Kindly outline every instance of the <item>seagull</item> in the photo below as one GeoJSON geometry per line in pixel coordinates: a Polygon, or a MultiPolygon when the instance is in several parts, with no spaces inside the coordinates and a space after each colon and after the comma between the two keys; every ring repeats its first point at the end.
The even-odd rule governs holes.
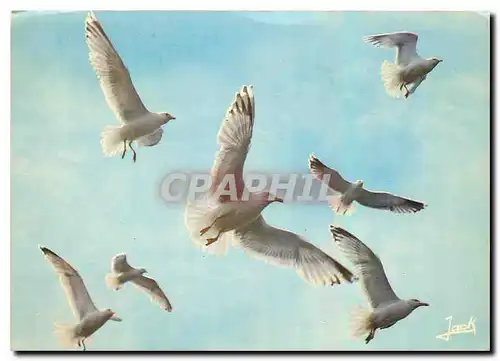
{"type": "Polygon", "coordinates": [[[101,24],[91,11],[86,17],[85,24],[86,42],[89,48],[89,60],[98,77],[104,96],[109,107],[121,123],[121,126],[106,126],[101,134],[101,145],[103,153],[107,156],[115,156],[121,152],[121,159],[125,157],[127,146],[133,151],[133,162],[136,162],[137,155],[132,145],[133,140],[140,146],[153,146],[159,143],[163,134],[162,126],[176,118],[167,112],[161,113],[150,112],[144,105],[132,82],[129,72],[105,32],[101,24]]]}
{"type": "Polygon", "coordinates": [[[354,311],[352,319],[352,331],[354,336],[359,337],[369,332],[369,334],[365,340],[366,345],[374,338],[376,330],[388,328],[406,317],[417,308],[423,306],[429,306],[429,304],[415,299],[403,300],[397,297],[389,283],[380,260],[369,248],[353,235],[342,228],[331,225],[330,230],[336,243],[341,251],[355,267],[355,274],[359,277],[364,293],[371,308],[371,311],[360,307],[354,311]]]}
{"type": "Polygon", "coordinates": [[[219,255],[225,254],[229,243],[245,251],[252,256],[266,261],[273,265],[295,269],[300,276],[309,283],[329,285],[355,281],[352,273],[338,262],[297,234],[268,225],[260,214],[272,202],[283,202],[283,200],[267,192],[248,192],[243,179],[243,167],[250,146],[254,123],[255,111],[255,103],[252,86],[243,86],[235,96],[233,103],[228,109],[218,134],[218,141],[220,148],[216,155],[211,172],[211,185],[207,196],[199,200],[188,202],[185,213],[185,223],[193,242],[205,251],[219,255]],[[206,238],[211,232],[215,237],[206,238]],[[222,194],[224,189],[228,194],[222,194]]]}
{"type": "Polygon", "coordinates": [[[242,87],[235,97],[233,102],[227,111],[217,137],[220,148],[216,154],[215,159],[211,172],[211,185],[209,193],[200,200],[188,201],[185,213],[185,222],[194,242],[203,248],[217,242],[210,253],[224,254],[229,240],[228,233],[255,220],[266,207],[274,202],[284,202],[281,198],[266,192],[251,193],[246,189],[243,177],[243,166],[250,146],[254,123],[255,104],[252,85],[242,87]],[[222,194],[225,190],[228,194],[222,194]]]}
{"type": "Polygon", "coordinates": [[[404,97],[407,98],[410,94],[414,93],[418,86],[425,80],[427,76],[442,60],[435,57],[424,59],[419,56],[416,49],[418,35],[410,32],[396,32],[366,36],[362,38],[365,42],[370,43],[376,47],[396,48],[396,55],[395,64],[388,61],[384,61],[381,68],[382,79],[386,90],[388,94],[394,97],[399,97],[403,88],[405,89],[404,97]],[[411,89],[407,88],[411,85],[411,89]]]}
{"type": "Polygon", "coordinates": [[[84,352],[86,349],[84,341],[105,324],[109,320],[118,321],[122,321],[111,309],[99,310],[96,308],[79,273],[67,262],[51,250],[45,247],[39,247],[47,260],[52,266],[59,277],[62,286],[65,292],[73,312],[79,322],[75,325],[67,325],[55,324],[55,332],[59,337],[62,344],[69,347],[83,347],[84,352]]]}
{"type": "Polygon", "coordinates": [[[147,293],[152,301],[157,302],[161,308],[169,312],[172,312],[172,307],[168,299],[155,280],[142,275],[147,272],[145,268],[134,268],[129,265],[125,253],[119,253],[112,258],[111,263],[111,267],[112,273],[105,276],[106,284],[111,288],[115,290],[121,289],[123,285],[129,281],[140,289],[147,293]]]}
{"type": "Polygon", "coordinates": [[[344,179],[339,172],[334,169],[328,167],[312,154],[309,156],[309,168],[312,175],[318,180],[328,185],[331,190],[341,194],[341,197],[329,200],[335,213],[340,214],[347,214],[351,209],[351,204],[355,201],[364,206],[377,209],[388,210],[397,213],[414,213],[423,209],[427,206],[421,202],[401,197],[385,192],[375,192],[364,189],[364,182],[360,180],[352,183],[344,179]]]}

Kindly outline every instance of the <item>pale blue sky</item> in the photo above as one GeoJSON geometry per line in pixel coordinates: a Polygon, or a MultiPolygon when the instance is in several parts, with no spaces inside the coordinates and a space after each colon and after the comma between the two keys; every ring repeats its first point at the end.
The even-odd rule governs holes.
{"type": "Polygon", "coordinates": [[[12,349],[62,349],[52,332],[54,321],[75,322],[58,281],[37,246],[42,243],[71,262],[82,275],[98,308],[112,308],[124,321],[107,323],[87,345],[92,350],[169,350],[258,349],[376,350],[485,349],[489,347],[490,156],[489,139],[489,19],[474,13],[311,13],[95,12],[131,72],[134,82],[148,109],[171,112],[178,118],[167,125],[160,145],[139,150],[137,162],[102,156],[98,138],[103,127],[117,122],[105,102],[89,61],[84,36],[84,13],[14,15],[12,22],[12,118],[11,122],[12,252],[12,349]],[[327,227],[333,222],[355,234],[379,255],[397,295],[403,298],[417,298],[430,303],[393,327],[379,332],[369,345],[348,335],[349,312],[364,299],[358,286],[312,287],[301,280],[294,271],[275,268],[233,249],[223,259],[204,254],[191,243],[183,223],[183,204],[166,204],[159,196],[159,184],[168,172],[209,170],[216,150],[216,135],[225,111],[242,84],[253,84],[256,100],[256,128],[246,170],[269,172],[307,172],[307,157],[311,152],[352,180],[363,179],[367,188],[385,190],[427,202],[428,208],[416,215],[399,215],[358,207],[351,217],[335,217],[325,204],[274,204],[264,211],[268,223],[300,233],[350,267],[333,244],[327,227]],[[419,50],[422,56],[437,56],[444,60],[408,101],[387,97],[378,74],[382,60],[395,58],[392,51],[374,48],[360,40],[363,35],[402,30],[411,30],[420,34],[419,50]],[[132,286],[112,293],[103,282],[111,256],[126,251],[132,264],[145,267],[164,289],[174,306],[174,313],[163,312],[132,286]],[[456,335],[446,342],[434,337],[446,330],[448,315],[463,324],[472,316],[476,317],[477,335],[456,335]]]}

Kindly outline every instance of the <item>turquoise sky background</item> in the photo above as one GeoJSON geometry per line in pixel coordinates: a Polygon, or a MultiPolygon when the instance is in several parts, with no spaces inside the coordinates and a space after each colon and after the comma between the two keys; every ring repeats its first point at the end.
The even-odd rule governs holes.
{"type": "Polygon", "coordinates": [[[98,139],[103,126],[118,123],[105,102],[88,59],[83,13],[19,14],[12,16],[11,226],[11,347],[18,350],[62,350],[53,332],[53,321],[74,322],[68,303],[54,273],[37,247],[41,243],[67,259],[81,274],[97,307],[113,309],[124,321],[107,323],[86,345],[93,350],[439,350],[489,349],[489,305],[490,232],[489,19],[474,13],[389,13],[95,12],[131,73],[134,83],[149,110],[170,112],[178,118],[167,125],[160,145],[138,150],[138,162],[103,157],[98,139]],[[391,328],[379,332],[369,345],[348,335],[349,311],[364,301],[359,286],[314,287],[302,281],[293,270],[282,270],[251,258],[234,248],[223,259],[203,253],[192,244],[183,223],[184,204],[166,204],[159,196],[160,182],[169,172],[208,170],[212,165],[220,122],[236,91],[244,84],[253,84],[256,100],[256,127],[246,169],[261,172],[307,173],[307,157],[311,152],[352,180],[363,179],[367,188],[387,191],[425,201],[429,207],[416,215],[400,215],[358,207],[351,217],[335,217],[325,204],[274,204],[263,212],[269,223],[303,235],[343,263],[350,266],[334,246],[327,226],[333,222],[355,234],[379,255],[398,297],[415,298],[431,303],[391,328]],[[420,34],[419,51],[423,57],[435,56],[444,60],[407,101],[391,99],[385,92],[378,73],[383,59],[394,60],[394,51],[374,48],[360,40],[364,34],[410,30],[420,34]],[[129,285],[118,293],[107,289],[104,280],[112,255],[127,251],[130,264],[145,267],[160,284],[173,303],[174,313],[167,313],[150,304],[146,296],[129,285]],[[455,335],[446,343],[435,336],[446,331],[448,315],[458,324],[476,316],[477,335],[455,335]]]}

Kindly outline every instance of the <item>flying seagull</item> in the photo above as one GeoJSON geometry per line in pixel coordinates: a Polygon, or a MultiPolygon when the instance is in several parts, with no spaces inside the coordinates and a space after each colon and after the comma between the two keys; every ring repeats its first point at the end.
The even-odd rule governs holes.
{"type": "Polygon", "coordinates": [[[220,149],[217,153],[211,172],[211,187],[206,197],[196,201],[188,202],[185,213],[186,226],[194,243],[205,251],[221,255],[226,253],[229,242],[257,258],[262,259],[274,265],[295,269],[302,278],[313,284],[331,285],[354,280],[352,273],[335,260],[303,238],[291,232],[270,226],[263,219],[261,213],[271,202],[282,202],[282,200],[267,192],[251,192],[246,188],[243,178],[243,167],[250,145],[254,125],[255,103],[252,86],[243,86],[235,96],[234,101],[227,111],[218,134],[220,149]]]}
{"type": "Polygon", "coordinates": [[[403,88],[405,89],[404,96],[406,98],[415,91],[420,84],[425,80],[427,76],[442,60],[435,57],[424,59],[419,56],[416,50],[418,35],[410,32],[396,32],[390,33],[365,36],[363,40],[377,47],[396,48],[396,55],[395,64],[388,61],[382,62],[381,72],[383,83],[388,94],[394,97],[398,97],[401,95],[403,88]]]}
{"type": "Polygon", "coordinates": [[[111,309],[99,310],[96,308],[79,273],[68,263],[54,252],[45,247],[40,247],[46,259],[52,266],[58,276],[74,314],[78,321],[77,325],[67,325],[55,324],[55,331],[59,338],[62,344],[68,347],[82,346],[84,351],[86,350],[84,341],[93,334],[109,320],[122,321],[111,309]]]}
{"type": "Polygon", "coordinates": [[[159,143],[163,133],[162,126],[174,118],[171,114],[150,112],[144,105],[132,82],[129,72],[105,32],[101,24],[91,11],[86,17],[85,24],[86,41],[89,48],[89,60],[96,73],[109,108],[113,111],[120,122],[121,126],[107,126],[101,134],[101,144],[103,153],[107,156],[113,156],[120,153],[123,160],[128,146],[133,151],[133,159],[135,163],[137,155],[132,145],[133,140],[140,146],[153,146],[159,143]]]}
{"type": "Polygon", "coordinates": [[[369,343],[374,337],[377,329],[384,329],[392,326],[397,322],[405,318],[418,307],[430,305],[415,299],[402,300],[396,296],[387,278],[380,259],[364,244],[352,234],[341,228],[331,225],[330,230],[336,243],[341,251],[345,256],[355,267],[355,274],[359,277],[360,283],[371,310],[360,307],[353,313],[352,322],[352,331],[354,336],[359,337],[369,333],[364,342],[369,343]]]}
{"type": "Polygon", "coordinates": [[[143,291],[149,296],[151,300],[159,304],[161,308],[171,313],[172,308],[171,304],[166,296],[159,286],[156,281],[143,275],[143,274],[147,272],[145,268],[134,268],[129,265],[125,253],[119,253],[112,258],[111,263],[111,269],[112,273],[106,275],[105,279],[108,286],[115,290],[121,289],[124,284],[130,281],[130,282],[143,291]]]}
{"type": "Polygon", "coordinates": [[[330,201],[332,207],[337,214],[345,214],[350,210],[351,204],[355,201],[364,206],[377,209],[389,210],[396,213],[415,213],[427,207],[423,203],[384,192],[375,192],[367,190],[363,188],[364,183],[361,180],[351,183],[343,178],[337,170],[328,167],[317,158],[311,154],[309,158],[309,165],[310,171],[316,179],[328,185],[331,190],[341,194],[341,196],[330,201]]]}

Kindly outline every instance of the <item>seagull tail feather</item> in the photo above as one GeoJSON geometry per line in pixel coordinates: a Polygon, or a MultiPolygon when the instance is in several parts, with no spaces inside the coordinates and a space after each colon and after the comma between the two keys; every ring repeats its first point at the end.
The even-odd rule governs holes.
{"type": "Polygon", "coordinates": [[[105,281],[108,287],[114,290],[117,290],[121,288],[121,283],[117,277],[115,275],[111,274],[107,274],[105,277],[105,281]]]}
{"type": "Polygon", "coordinates": [[[372,318],[373,313],[371,310],[358,306],[351,312],[350,329],[351,333],[353,337],[360,337],[370,332],[373,327],[373,316],[372,318]]]}
{"type": "Polygon", "coordinates": [[[112,156],[122,153],[124,148],[123,141],[121,134],[121,126],[106,126],[101,134],[101,145],[103,153],[107,156],[112,156]]]}
{"type": "Polygon", "coordinates": [[[390,96],[395,97],[399,97],[402,93],[400,88],[402,84],[400,68],[395,64],[386,60],[382,63],[381,70],[381,75],[386,91],[390,96]]]}
{"type": "Polygon", "coordinates": [[[214,222],[213,211],[217,207],[217,203],[212,202],[205,198],[195,200],[193,201],[188,201],[185,211],[185,225],[189,232],[191,240],[194,244],[205,252],[217,255],[218,256],[223,256],[227,253],[228,247],[232,239],[232,232],[226,232],[221,234],[216,242],[215,242],[206,247],[207,239],[216,236],[218,232],[214,227],[208,229],[204,234],[200,234],[201,230],[209,226],[214,222]]]}
{"type": "Polygon", "coordinates": [[[349,205],[345,205],[342,201],[341,197],[331,197],[328,201],[329,204],[335,214],[340,215],[351,215],[354,211],[354,204],[352,203],[349,205]]]}
{"type": "Polygon", "coordinates": [[[79,338],[76,334],[75,330],[76,326],[74,325],[62,324],[58,323],[54,323],[54,332],[58,338],[61,344],[65,347],[72,348],[76,348],[79,342],[79,338]]]}

